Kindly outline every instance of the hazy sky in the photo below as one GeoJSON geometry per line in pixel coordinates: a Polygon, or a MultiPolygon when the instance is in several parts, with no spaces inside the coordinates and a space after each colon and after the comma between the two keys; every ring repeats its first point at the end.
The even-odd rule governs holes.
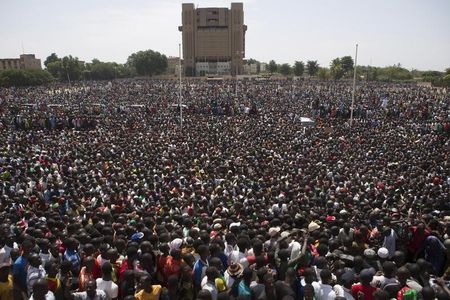
{"type": "MultiPolygon", "coordinates": [[[[244,19],[248,29],[246,35],[246,57],[268,62],[271,58],[280,63],[292,63],[296,60],[318,60],[320,65],[327,66],[334,57],[354,54],[355,42],[359,43],[358,64],[384,66],[399,63],[408,68],[443,70],[450,66],[450,0],[244,0],[244,19]]],[[[182,40],[178,27],[181,23],[181,3],[191,1],[164,0],[0,0],[0,58],[17,57],[22,53],[22,43],[26,53],[35,53],[43,62],[50,53],[55,52],[60,56],[71,54],[87,61],[97,58],[103,61],[113,61],[124,63],[130,54],[139,50],[152,49],[170,56],[178,56],[178,44],[182,40]]],[[[194,1],[200,7],[229,7],[232,1],[216,0],[194,1]]]]}

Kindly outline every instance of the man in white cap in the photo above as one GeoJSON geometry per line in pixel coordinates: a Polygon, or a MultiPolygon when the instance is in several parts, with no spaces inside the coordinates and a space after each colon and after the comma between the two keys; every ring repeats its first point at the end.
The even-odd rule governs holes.
{"type": "Polygon", "coordinates": [[[276,249],[277,245],[278,236],[281,230],[281,228],[279,227],[271,227],[268,232],[270,237],[270,239],[265,242],[264,245],[264,246],[267,251],[274,250],[276,249]]]}
{"type": "Polygon", "coordinates": [[[382,260],[383,258],[383,260],[391,257],[389,252],[387,248],[383,247],[382,247],[378,249],[377,254],[382,260]]]}
{"type": "Polygon", "coordinates": [[[388,226],[384,226],[382,229],[383,242],[382,246],[386,249],[388,250],[388,257],[391,258],[393,257],[396,250],[396,245],[397,235],[393,229],[388,226]]]}
{"type": "Polygon", "coordinates": [[[320,225],[313,221],[309,223],[308,227],[308,231],[311,232],[312,232],[316,230],[320,229],[320,225]]]}
{"type": "Polygon", "coordinates": [[[184,241],[180,238],[176,238],[170,242],[169,245],[170,251],[175,250],[179,250],[183,242],[184,241]]]}

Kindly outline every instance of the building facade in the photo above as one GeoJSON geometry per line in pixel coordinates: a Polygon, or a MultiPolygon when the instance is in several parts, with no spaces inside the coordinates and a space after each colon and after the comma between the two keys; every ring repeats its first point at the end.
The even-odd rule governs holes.
{"type": "Polygon", "coordinates": [[[230,75],[242,74],[243,70],[243,60],[245,56],[245,35],[247,27],[244,23],[243,3],[232,3],[230,9],[226,8],[195,8],[193,3],[182,3],[182,25],[178,28],[182,32],[183,52],[183,57],[185,72],[186,76],[199,76],[201,72],[207,75],[230,75]]]}
{"type": "Polygon", "coordinates": [[[28,70],[31,69],[42,69],[41,65],[41,61],[40,59],[36,59],[34,54],[23,54],[18,58],[14,58],[0,59],[0,71],[16,69],[28,70]]]}

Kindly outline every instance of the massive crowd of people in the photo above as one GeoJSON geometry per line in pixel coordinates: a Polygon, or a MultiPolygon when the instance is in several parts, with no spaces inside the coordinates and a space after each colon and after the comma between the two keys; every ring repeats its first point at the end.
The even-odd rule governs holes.
{"type": "Polygon", "coordinates": [[[253,300],[324,299],[449,299],[450,261],[450,90],[405,84],[362,83],[357,86],[353,119],[350,123],[352,84],[340,82],[271,80],[255,81],[184,81],[181,95],[184,121],[180,122],[179,90],[176,81],[126,80],[109,83],[85,83],[0,90],[0,300],[15,299],[135,299],[139,300],[244,299],[253,300]],[[315,124],[306,126],[300,117],[313,118],[315,124]]]}

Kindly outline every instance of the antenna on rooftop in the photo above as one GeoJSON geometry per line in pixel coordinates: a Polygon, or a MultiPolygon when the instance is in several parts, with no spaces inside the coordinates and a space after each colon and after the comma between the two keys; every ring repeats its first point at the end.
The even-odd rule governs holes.
{"type": "Polygon", "coordinates": [[[23,41],[21,42],[22,50],[22,54],[25,54],[24,49],[23,41]]]}

